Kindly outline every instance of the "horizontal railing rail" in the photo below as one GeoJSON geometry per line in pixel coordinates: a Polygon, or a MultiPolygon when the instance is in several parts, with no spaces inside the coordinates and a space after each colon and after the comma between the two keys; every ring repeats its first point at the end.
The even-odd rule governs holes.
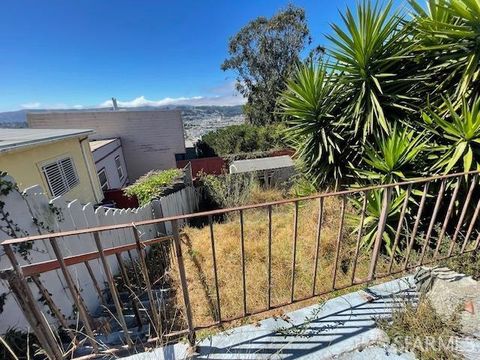
{"type": "MultiPolygon", "coordinates": [[[[102,327],[87,309],[70,267],[86,266],[101,305],[110,309],[123,332],[123,345],[119,348],[127,350],[140,345],[126,320],[134,319],[138,327],[148,325],[151,330],[145,342],[162,341],[184,333],[193,347],[196,331],[320,296],[379,279],[396,276],[422,266],[439,263],[453,257],[475,253],[479,249],[480,235],[478,220],[480,212],[479,171],[421,178],[395,183],[357,188],[308,196],[150,220],[8,239],[1,243],[12,265],[11,269],[4,270],[4,275],[42,346],[51,357],[64,356],[65,352],[59,344],[36,301],[30,286],[36,285],[42,294],[49,294],[38,279],[39,274],[58,270],[65,280],[73,304],[77,310],[85,336],[80,336],[71,329],[52,298],[47,296],[47,304],[59,324],[68,333],[76,347],[89,343],[93,353],[108,351],[97,339],[102,327]],[[148,248],[163,243],[173,251],[171,268],[178,293],[175,299],[182,303],[182,323],[166,330],[169,308],[162,312],[159,297],[158,279],[152,279],[151,270],[147,264],[148,248]],[[234,289],[240,305],[237,314],[225,306],[225,281],[221,282],[221,275],[225,273],[225,262],[219,249],[225,240],[214,233],[220,221],[238,224],[238,269],[240,275],[234,289]],[[206,292],[212,311],[212,320],[202,323],[193,310],[190,290],[193,280],[192,267],[185,266],[196,251],[210,249],[202,256],[211,258],[211,269],[196,269],[203,272],[203,286],[212,287],[206,292]],[[285,300],[278,301],[278,285],[274,281],[277,241],[276,234],[281,224],[273,220],[292,212],[289,250],[290,262],[281,266],[282,277],[289,280],[283,291],[285,300]],[[252,295],[249,266],[255,254],[248,248],[252,238],[265,245],[264,254],[266,275],[263,279],[265,294],[258,306],[253,306],[250,299],[252,295]],[[46,240],[54,250],[55,258],[31,264],[23,262],[15,252],[15,245],[46,240]],[[94,241],[97,250],[64,256],[61,247],[65,239],[86,234],[94,241]],[[208,241],[197,246],[195,238],[186,240],[180,226],[180,222],[203,218],[208,241]],[[172,229],[171,235],[142,240],[142,226],[169,223],[172,229]],[[132,244],[110,247],[105,244],[108,233],[122,229],[131,234],[132,244]],[[100,261],[107,287],[103,289],[90,265],[90,261],[100,261]],[[258,220],[261,216],[265,224],[263,232],[252,232],[252,218],[258,220]],[[127,264],[122,256],[126,254],[132,259],[131,252],[137,252],[139,262],[127,264]],[[123,288],[131,292],[127,299],[121,297],[117,280],[120,276],[123,288]],[[111,267],[112,258],[119,263],[120,274],[114,274],[111,267]],[[106,292],[112,302],[107,305],[106,292]],[[130,304],[125,312],[126,302],[130,304]]],[[[170,303],[164,306],[174,308],[170,303]]]]}
{"type": "MultiPolygon", "coordinates": [[[[243,210],[247,210],[270,206],[280,205],[302,201],[312,200],[320,198],[347,195],[374,190],[417,184],[438,180],[455,178],[461,176],[480,174],[480,171],[470,171],[468,172],[434,176],[423,178],[417,178],[406,181],[395,183],[377,185],[365,187],[354,188],[347,190],[317,194],[309,196],[274,201],[257,204],[247,205],[194,213],[167,217],[129,223],[118,224],[105,226],[93,227],[83,229],[54,233],[58,237],[65,237],[91,233],[95,231],[100,232],[112,230],[128,228],[134,226],[141,226],[169,222],[173,220],[189,220],[193,218],[203,217],[217,215],[243,210]]],[[[49,234],[36,235],[9,239],[2,242],[1,245],[16,244],[33,241],[49,239],[52,236],[49,234]]]]}

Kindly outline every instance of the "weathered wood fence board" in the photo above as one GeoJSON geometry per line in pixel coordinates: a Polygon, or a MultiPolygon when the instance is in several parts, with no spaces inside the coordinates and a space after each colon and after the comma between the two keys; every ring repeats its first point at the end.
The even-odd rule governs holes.
{"type": "MultiPolygon", "coordinates": [[[[175,215],[193,213],[198,207],[198,199],[194,187],[188,187],[137,209],[115,209],[100,207],[94,209],[93,204],[80,204],[77,200],[69,202],[61,197],[51,200],[44,195],[41,186],[33,186],[21,193],[15,189],[4,195],[0,195],[1,212],[0,221],[0,241],[14,237],[18,237],[94,227],[104,225],[129,223],[175,215]]],[[[99,295],[92,283],[88,267],[95,276],[99,287],[103,290],[106,286],[106,279],[99,258],[88,262],[71,266],[68,269],[89,311],[95,311],[100,303],[99,295]]],[[[60,269],[42,274],[39,279],[44,286],[50,293],[55,304],[68,320],[76,318],[73,314],[72,300],[65,278],[60,269]]],[[[6,294],[3,310],[0,314],[0,335],[10,327],[26,331],[28,324],[10,293],[6,281],[0,280],[0,296],[6,294]]],[[[53,249],[49,241],[35,241],[30,248],[15,248],[19,264],[35,263],[56,259],[53,249]]],[[[63,256],[68,256],[97,251],[93,235],[89,233],[65,238],[56,238],[63,256]]],[[[136,243],[131,228],[125,228],[100,233],[100,239],[104,248],[136,243]]],[[[164,234],[172,234],[171,225],[153,224],[138,228],[141,240],[148,240],[164,234]]],[[[115,256],[108,256],[108,262],[114,275],[120,272],[118,261],[115,256]]],[[[4,253],[0,249],[0,270],[10,268],[11,264],[4,253]]],[[[47,306],[39,302],[41,309],[49,322],[53,321],[47,306]]],[[[33,282],[28,284],[38,300],[41,296],[38,287],[33,282]]],[[[126,251],[121,258],[127,263],[132,261],[126,251]]],[[[132,260],[138,259],[137,251],[131,251],[132,260]]],[[[6,176],[3,180],[14,182],[12,178],[6,176]]]]}

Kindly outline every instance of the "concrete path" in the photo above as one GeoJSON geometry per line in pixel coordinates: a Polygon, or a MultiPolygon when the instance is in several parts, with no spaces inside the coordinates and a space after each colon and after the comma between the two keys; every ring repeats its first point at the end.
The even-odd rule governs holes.
{"type": "MultiPolygon", "coordinates": [[[[387,341],[385,333],[375,327],[375,318],[389,316],[393,309],[402,306],[402,302],[418,300],[412,277],[406,277],[335,298],[320,304],[293,311],[280,318],[268,318],[254,325],[247,325],[223,332],[202,340],[199,344],[197,359],[343,359],[397,359],[414,360],[414,356],[410,354],[399,354],[394,348],[381,344],[387,341]]],[[[132,360],[187,359],[187,344],[175,344],[147,353],[137,354],[126,359],[132,360]]]]}

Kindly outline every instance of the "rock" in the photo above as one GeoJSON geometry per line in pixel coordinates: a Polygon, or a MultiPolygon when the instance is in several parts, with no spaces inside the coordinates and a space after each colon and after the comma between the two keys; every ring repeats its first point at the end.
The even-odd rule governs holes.
{"type": "Polygon", "coordinates": [[[425,295],[438,314],[447,320],[457,315],[459,320],[462,332],[467,335],[476,336],[480,335],[480,284],[469,276],[457,273],[447,268],[421,268],[414,277],[419,292],[425,295]]]}

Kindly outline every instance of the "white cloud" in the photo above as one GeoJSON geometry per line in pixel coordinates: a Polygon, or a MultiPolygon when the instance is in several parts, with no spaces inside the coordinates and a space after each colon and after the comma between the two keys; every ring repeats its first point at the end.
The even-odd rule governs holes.
{"type": "MultiPolygon", "coordinates": [[[[245,103],[244,97],[232,95],[228,95],[226,96],[202,96],[186,97],[172,98],[168,97],[157,100],[152,100],[148,99],[144,96],[140,96],[131,100],[124,101],[120,100],[116,100],[119,107],[130,108],[149,106],[155,107],[169,105],[195,105],[199,106],[202,105],[206,106],[211,105],[222,105],[226,106],[231,105],[240,105],[245,103]]],[[[112,107],[112,100],[107,100],[98,105],[99,108],[112,107]]]]}
{"type": "Polygon", "coordinates": [[[41,103],[39,102],[32,102],[30,103],[26,103],[21,105],[22,108],[27,109],[37,109],[41,107],[41,103]]]}
{"type": "MultiPolygon", "coordinates": [[[[157,107],[171,105],[211,106],[209,105],[223,106],[243,105],[246,101],[242,96],[238,94],[234,88],[234,82],[227,81],[215,87],[206,89],[206,96],[180,97],[175,98],[167,97],[157,100],[147,99],[144,95],[128,100],[123,100],[117,99],[118,106],[124,108],[133,108],[146,106],[157,107]]],[[[70,105],[62,103],[50,104],[45,104],[38,102],[25,103],[20,106],[24,109],[53,109],[57,110],[61,109],[112,108],[112,100],[110,99],[96,105],[70,105]]]]}

